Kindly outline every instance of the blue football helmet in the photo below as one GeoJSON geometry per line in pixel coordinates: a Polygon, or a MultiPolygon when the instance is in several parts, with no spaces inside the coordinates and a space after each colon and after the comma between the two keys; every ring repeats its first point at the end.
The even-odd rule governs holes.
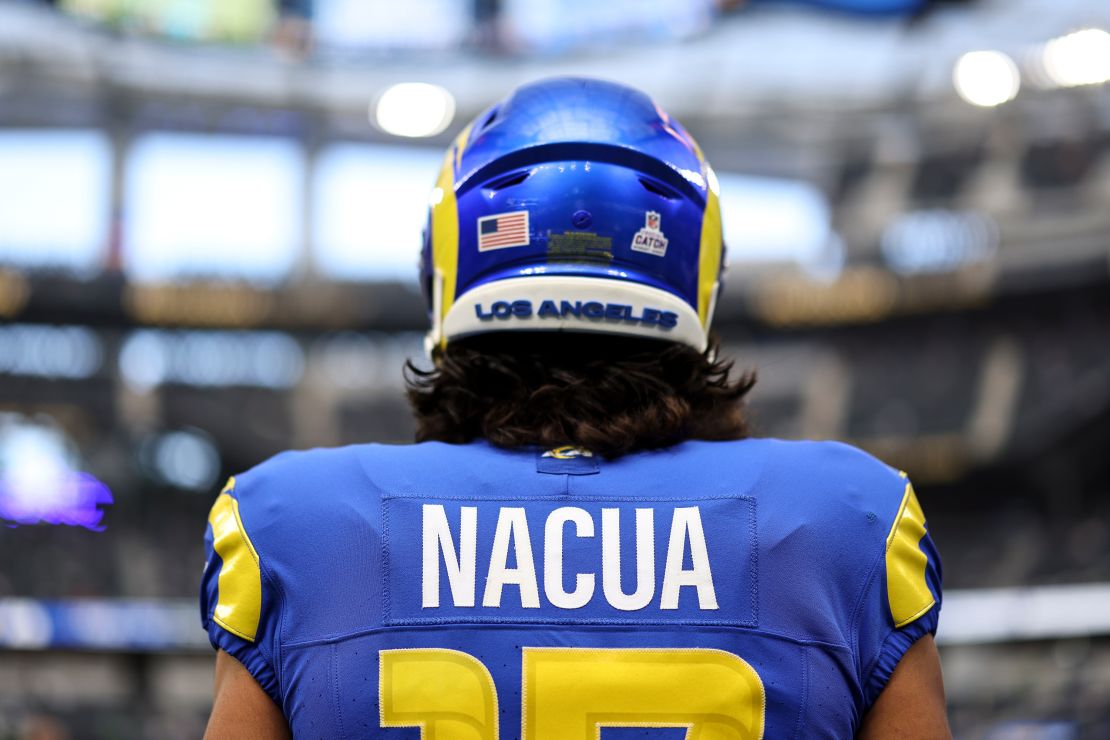
{"type": "Polygon", "coordinates": [[[501,331],[554,331],[606,333],[677,341],[703,352],[720,285],[724,248],[716,177],[692,137],[644,93],[619,84],[594,79],[561,77],[524,85],[482,113],[460,133],[448,151],[431,197],[421,261],[421,281],[430,314],[429,348],[442,347],[458,337],[501,331]]]}

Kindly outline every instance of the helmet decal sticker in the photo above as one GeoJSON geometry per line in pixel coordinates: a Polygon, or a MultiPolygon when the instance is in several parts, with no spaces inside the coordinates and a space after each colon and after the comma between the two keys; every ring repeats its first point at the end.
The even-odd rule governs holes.
{"type": "Polygon", "coordinates": [[[634,235],[631,245],[632,250],[646,253],[661,257],[665,256],[668,244],[668,240],[660,229],[661,215],[655,211],[647,211],[645,215],[645,226],[634,235]]]}
{"type": "Polygon", "coordinates": [[[498,249],[526,246],[530,245],[529,222],[529,212],[525,210],[503,213],[482,217],[477,220],[478,238],[478,251],[483,252],[498,249]]]}
{"type": "Polygon", "coordinates": [[[567,260],[571,261],[582,260],[605,262],[611,262],[613,258],[612,249],[612,238],[585,231],[571,231],[573,232],[553,233],[549,234],[547,252],[548,257],[553,260],[567,260]]]}

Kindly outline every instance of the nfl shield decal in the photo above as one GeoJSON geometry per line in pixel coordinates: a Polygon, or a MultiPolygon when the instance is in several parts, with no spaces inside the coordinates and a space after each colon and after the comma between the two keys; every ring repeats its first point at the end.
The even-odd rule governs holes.
{"type": "Polygon", "coordinates": [[[529,212],[524,210],[482,217],[478,219],[478,248],[480,252],[512,247],[526,246],[530,244],[529,225],[529,212]]]}
{"type": "Polygon", "coordinates": [[[661,217],[659,213],[654,211],[647,211],[645,215],[645,226],[638,231],[632,240],[631,249],[661,257],[665,256],[668,240],[661,230],[661,217]]]}

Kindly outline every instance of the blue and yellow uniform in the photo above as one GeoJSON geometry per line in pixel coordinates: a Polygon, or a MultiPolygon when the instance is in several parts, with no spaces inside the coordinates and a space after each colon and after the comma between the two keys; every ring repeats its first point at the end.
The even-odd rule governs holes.
{"type": "Polygon", "coordinates": [[[297,738],[379,737],[447,740],[677,738],[717,739],[851,737],[910,644],[936,629],[940,602],[940,565],[912,487],[904,476],[854,448],[835,443],[748,440],[733,442],[691,442],[608,461],[578,450],[502,450],[481,442],[465,445],[360,446],[283,454],[232,480],[212,508],[200,609],[212,644],[236,657],[282,709],[297,738]]]}

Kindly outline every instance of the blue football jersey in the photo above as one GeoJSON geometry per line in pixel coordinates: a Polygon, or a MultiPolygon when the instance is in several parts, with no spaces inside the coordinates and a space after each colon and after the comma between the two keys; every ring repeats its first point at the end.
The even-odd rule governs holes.
{"type": "Polygon", "coordinates": [[[574,448],[501,450],[483,442],[464,445],[363,446],[285,453],[230,481],[210,512],[200,610],[212,644],[237,658],[282,709],[296,737],[462,740],[557,740],[851,738],[910,644],[937,628],[941,567],[916,496],[906,477],[855,448],[836,443],[746,440],[733,442],[694,441],[610,461],[574,448]]]}

